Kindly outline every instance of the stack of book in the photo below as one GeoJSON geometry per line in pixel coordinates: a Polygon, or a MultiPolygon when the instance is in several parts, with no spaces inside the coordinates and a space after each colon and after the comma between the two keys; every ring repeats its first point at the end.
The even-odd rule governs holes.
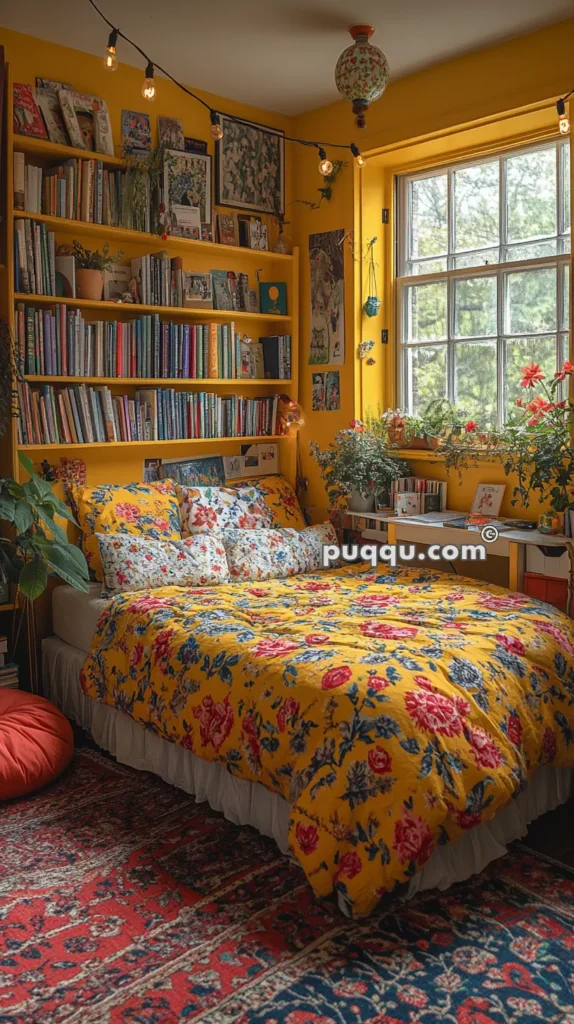
{"type": "Polygon", "coordinates": [[[70,159],[50,168],[41,168],[27,163],[23,153],[14,152],[14,210],[48,215],[149,232],[151,228],[151,215],[149,199],[138,212],[130,202],[124,186],[124,171],[106,170],[100,160],[70,159]]]}
{"type": "Polygon", "coordinates": [[[7,663],[5,660],[7,652],[7,636],[0,636],[0,688],[18,688],[18,666],[13,663],[7,663]]]}
{"type": "Polygon", "coordinates": [[[403,514],[419,515],[424,513],[445,511],[447,507],[447,482],[416,477],[402,477],[391,483],[391,505],[394,511],[399,511],[403,514]],[[397,502],[398,495],[402,496],[401,501],[397,502]],[[400,503],[401,509],[397,508],[400,503]]]}
{"type": "Polygon", "coordinates": [[[14,238],[15,291],[32,294],[56,295],[56,272],[55,233],[47,230],[46,225],[27,219],[17,219],[15,223],[14,238]]]}
{"type": "Polygon", "coordinates": [[[220,396],[205,392],[182,392],[169,388],[139,389],[134,397],[113,395],[107,386],[92,387],[82,384],[59,389],[46,385],[37,390],[19,381],[18,443],[23,445],[188,439],[273,435],[276,431],[278,396],[251,399],[236,395],[220,396]]]}

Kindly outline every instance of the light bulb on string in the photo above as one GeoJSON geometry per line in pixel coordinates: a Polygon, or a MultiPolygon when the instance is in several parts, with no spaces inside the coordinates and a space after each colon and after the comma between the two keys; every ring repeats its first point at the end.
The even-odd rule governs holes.
{"type": "Polygon", "coordinates": [[[215,141],[220,141],[223,137],[224,133],[217,113],[214,109],[210,111],[211,129],[211,134],[215,141]]]}
{"type": "Polygon", "coordinates": [[[557,111],[559,119],[559,130],[561,134],[565,135],[569,134],[570,128],[570,122],[566,112],[565,101],[564,99],[559,99],[556,104],[557,111]]]}
{"type": "Polygon", "coordinates": [[[323,148],[319,147],[319,151],[320,161],[318,166],[319,168],[319,173],[324,176],[328,176],[332,173],[333,169],[333,164],[327,157],[326,151],[323,148]]]}
{"type": "Polygon", "coordinates": [[[113,28],[110,33],[103,63],[105,68],[108,70],[113,71],[117,70],[118,64],[116,53],[117,37],[118,39],[119,30],[113,28]]]}
{"type": "Polygon", "coordinates": [[[356,161],[357,165],[361,168],[365,166],[366,162],[364,158],[361,154],[357,146],[353,142],[350,146],[351,151],[356,161]]]}
{"type": "Polygon", "coordinates": [[[144,81],[141,91],[143,98],[151,102],[155,99],[156,91],[154,80],[154,66],[151,61],[147,64],[144,81]]]}

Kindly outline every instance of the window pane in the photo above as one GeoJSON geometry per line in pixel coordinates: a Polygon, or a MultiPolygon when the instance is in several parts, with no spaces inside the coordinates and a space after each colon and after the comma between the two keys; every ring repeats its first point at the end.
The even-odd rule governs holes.
{"type": "Polygon", "coordinates": [[[497,281],[495,277],[479,277],[454,281],[454,333],[456,337],[479,337],[497,335],[497,281]]]}
{"type": "Polygon", "coordinates": [[[544,269],[509,273],[506,278],[507,290],[504,333],[513,334],[550,331],[556,328],[557,321],[556,298],[556,268],[544,269]]]}
{"type": "Polygon", "coordinates": [[[453,176],[455,219],[455,251],[479,248],[499,243],[499,161],[491,161],[454,171],[453,176]]]}
{"type": "Polygon", "coordinates": [[[521,387],[522,369],[532,361],[541,366],[543,372],[547,377],[551,378],[556,370],[556,336],[545,337],[516,339],[509,339],[505,344],[504,372],[505,384],[505,398],[506,416],[511,407],[515,405],[517,398],[527,399],[536,393],[536,389],[525,389],[521,387]]]}
{"type": "Polygon", "coordinates": [[[411,259],[439,255],[447,252],[448,246],[447,183],[447,175],[443,174],[410,182],[410,213],[411,217],[410,234],[411,242],[409,255],[411,259]]]}
{"type": "Polygon", "coordinates": [[[418,415],[431,399],[444,398],[447,394],[447,346],[421,346],[407,349],[407,386],[410,402],[411,414],[418,415]]]}
{"type": "Polygon", "coordinates": [[[407,275],[411,276],[424,275],[443,272],[447,270],[447,259],[445,257],[441,259],[435,259],[416,261],[407,264],[407,275]]]}
{"type": "Polygon", "coordinates": [[[462,254],[454,257],[454,269],[464,269],[487,265],[495,265],[499,263],[499,248],[487,249],[462,254]]]}
{"type": "Polygon", "coordinates": [[[508,241],[517,241],[555,234],[557,230],[556,219],[556,146],[546,148],[506,158],[507,188],[507,219],[508,241]]]}
{"type": "Polygon", "coordinates": [[[504,251],[504,262],[514,262],[522,260],[526,261],[535,259],[546,256],[550,256],[558,254],[558,239],[550,241],[531,243],[507,247],[504,251]]]}
{"type": "Polygon", "coordinates": [[[447,285],[444,281],[435,283],[410,286],[407,290],[407,340],[412,341],[437,340],[447,338],[447,285]]]}
{"type": "Polygon", "coordinates": [[[560,327],[567,329],[569,328],[569,300],[570,278],[570,268],[568,264],[564,264],[559,272],[562,274],[562,286],[563,290],[562,301],[562,307],[560,321],[560,327]]]}
{"type": "Polygon", "coordinates": [[[455,348],[455,400],[458,407],[466,412],[468,418],[474,420],[484,427],[492,427],[496,421],[496,392],[497,368],[496,341],[484,343],[458,343],[455,348]]]}
{"type": "Polygon", "coordinates": [[[562,147],[563,175],[563,228],[566,232],[570,230],[570,146],[567,144],[562,147]]]}

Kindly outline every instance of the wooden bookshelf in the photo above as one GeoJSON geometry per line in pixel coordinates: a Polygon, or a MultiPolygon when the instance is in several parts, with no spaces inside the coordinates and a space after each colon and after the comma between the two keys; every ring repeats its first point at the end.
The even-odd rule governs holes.
{"type": "MultiPolygon", "coordinates": [[[[7,207],[4,220],[6,269],[0,280],[0,291],[3,313],[15,337],[15,303],[42,306],[61,304],[95,313],[93,318],[127,320],[143,314],[158,314],[161,318],[190,322],[235,322],[256,341],[259,334],[288,333],[291,337],[292,380],[205,378],[119,378],[26,375],[28,383],[104,385],[114,389],[144,387],[214,390],[240,395],[257,387],[264,394],[287,392],[293,399],[298,400],[299,251],[290,255],[169,236],[165,239],[157,235],[128,229],[13,209],[13,152],[25,153],[28,163],[47,165],[70,159],[99,161],[108,169],[121,169],[129,163],[120,156],[110,156],[13,134],[12,109],[12,70],[7,64],[6,103],[6,185],[7,207]],[[68,241],[75,236],[99,248],[107,240],[112,248],[127,250],[126,261],[132,256],[164,250],[171,256],[186,256],[185,269],[205,272],[209,269],[249,270],[252,279],[256,270],[262,270],[262,280],[286,281],[290,314],[284,316],[238,311],[201,310],[174,307],[117,303],[18,293],[14,292],[14,253],[13,238],[15,218],[24,218],[43,223],[56,235],[57,242],[68,241]]],[[[142,477],[135,475],[135,460],[129,456],[130,449],[160,454],[162,450],[193,451],[194,455],[238,452],[240,444],[273,442],[281,443],[281,471],[294,483],[296,466],[296,448],[293,435],[284,435],[187,439],[26,445],[18,444],[15,423],[8,453],[4,444],[4,471],[22,479],[27,476],[18,461],[18,451],[35,453],[37,462],[55,452],[62,455],[73,451],[78,457],[85,453],[89,483],[91,451],[99,483],[106,466],[113,464],[112,480],[129,482],[142,477]]]]}

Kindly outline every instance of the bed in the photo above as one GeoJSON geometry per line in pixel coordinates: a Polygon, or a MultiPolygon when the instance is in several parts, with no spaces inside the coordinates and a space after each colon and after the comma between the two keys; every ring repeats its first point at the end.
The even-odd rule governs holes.
{"type": "Polygon", "coordinates": [[[318,897],[335,892],[343,912],[357,917],[369,913],[382,897],[447,886],[474,873],[505,852],[506,844],[524,834],[529,820],[569,799],[574,761],[574,628],[571,621],[548,605],[462,577],[413,569],[374,571],[361,565],[258,583],[233,583],[184,591],[171,587],[102,600],[96,584],[84,598],[65,586],[54,590],[54,636],[43,645],[47,695],[121,761],[153,772],[207,801],[236,823],[253,825],[299,861],[318,897]]]}

